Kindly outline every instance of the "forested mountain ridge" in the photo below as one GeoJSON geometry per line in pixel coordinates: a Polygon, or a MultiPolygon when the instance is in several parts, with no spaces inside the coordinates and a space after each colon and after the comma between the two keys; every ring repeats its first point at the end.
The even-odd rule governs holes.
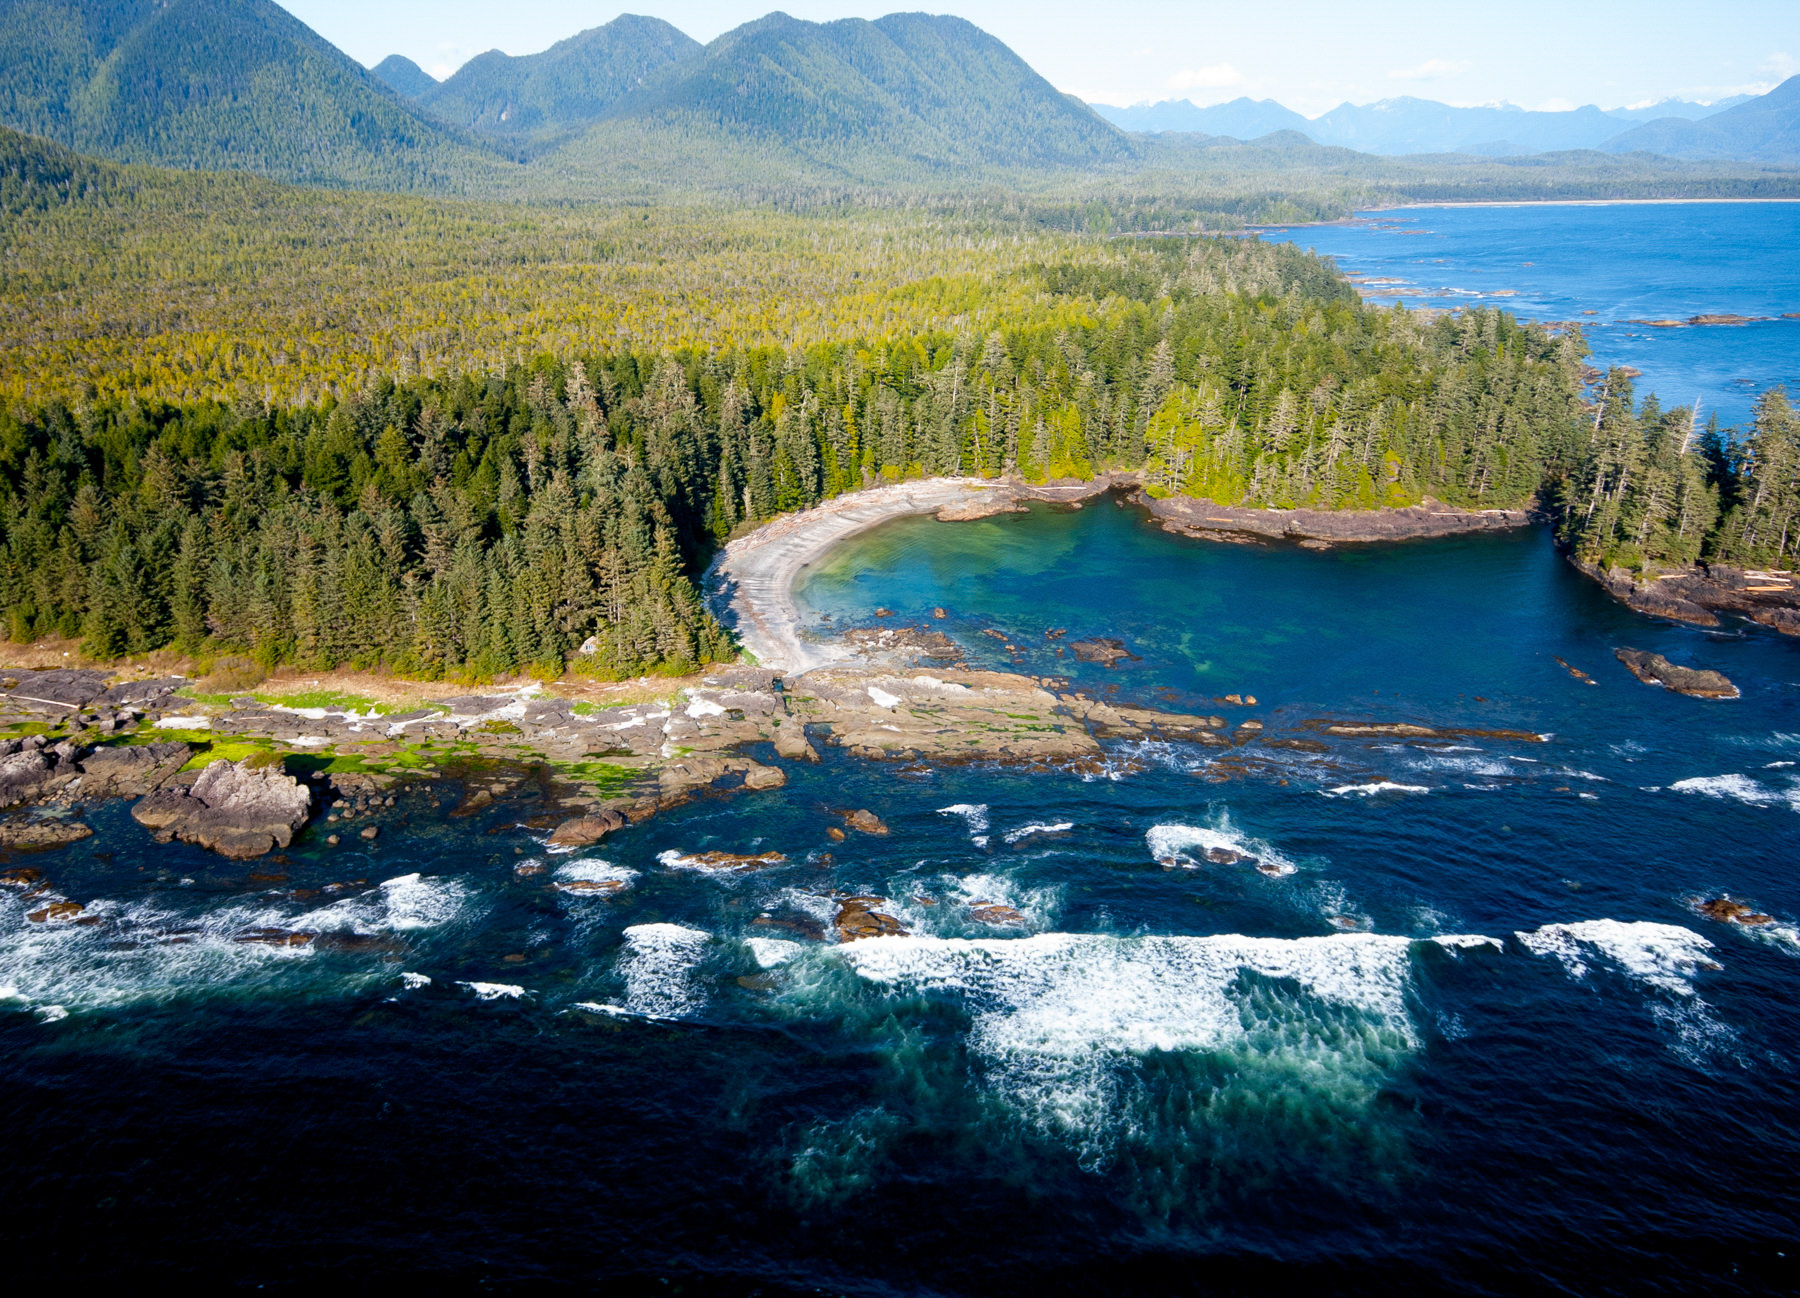
{"type": "Polygon", "coordinates": [[[1083,105],[1057,91],[1004,44],[961,18],[895,13],[874,21],[847,19],[817,25],[776,12],[725,34],[695,57],[672,65],[613,109],[613,118],[674,130],[694,126],[749,140],[773,141],[826,163],[876,170],[986,166],[1074,168],[1128,161],[1133,153],[1127,137],[1083,105]]]}
{"type": "Polygon", "coordinates": [[[428,120],[381,82],[270,0],[0,0],[0,123],[114,160],[182,167],[244,170],[286,179],[398,189],[456,190],[498,182],[503,165],[434,120],[428,120]]]}
{"type": "Polygon", "coordinates": [[[395,53],[370,69],[371,74],[404,98],[416,99],[438,86],[439,82],[413,61],[395,53]]]}
{"type": "Polygon", "coordinates": [[[536,55],[511,57],[496,49],[473,58],[445,81],[424,88],[416,95],[422,107],[444,121],[483,134],[511,139],[551,137],[591,125],[662,68],[693,58],[702,46],[663,20],[626,14],[605,25],[567,39],[536,55]]]}

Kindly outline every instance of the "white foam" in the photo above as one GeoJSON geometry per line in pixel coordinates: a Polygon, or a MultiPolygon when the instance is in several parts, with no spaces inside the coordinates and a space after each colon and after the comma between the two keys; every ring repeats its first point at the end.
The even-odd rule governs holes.
{"type": "Polygon", "coordinates": [[[412,873],[386,880],[370,893],[342,900],[285,923],[314,931],[347,931],[368,935],[390,932],[409,932],[443,927],[463,916],[470,891],[465,883],[453,878],[412,873]]]}
{"type": "Polygon", "coordinates": [[[1786,800],[1779,794],[1768,789],[1749,777],[1741,774],[1725,774],[1711,777],[1694,777],[1677,781],[1668,786],[1671,791],[1701,795],[1721,800],[1734,800],[1756,806],[1773,805],[1786,800]]]}
{"type": "Polygon", "coordinates": [[[64,1006],[51,1004],[38,1007],[37,1012],[41,1021],[45,1023],[57,1022],[69,1018],[69,1012],[64,1006]]]}
{"type": "Polygon", "coordinates": [[[1368,783],[1345,785],[1322,791],[1327,797],[1356,796],[1368,797],[1384,793],[1426,794],[1431,791],[1428,787],[1402,784],[1386,780],[1368,783]]]}
{"type": "Polygon", "coordinates": [[[1699,969],[1719,967],[1710,957],[1714,944],[1698,934],[1679,926],[1648,922],[1623,923],[1608,918],[1565,924],[1551,924],[1534,931],[1516,933],[1520,942],[1535,954],[1557,958],[1573,978],[1584,978],[1591,959],[1601,956],[1637,982],[1686,998],[1695,994],[1691,978],[1699,969]]]}
{"type": "Polygon", "coordinates": [[[968,828],[972,840],[977,847],[986,847],[989,840],[986,833],[989,827],[989,806],[985,804],[957,804],[939,809],[939,814],[955,815],[963,819],[968,828]]]}
{"type": "Polygon", "coordinates": [[[1146,832],[1146,842],[1153,860],[1165,865],[1191,869],[1204,868],[1212,864],[1205,859],[1208,852],[1215,850],[1253,859],[1258,870],[1271,876],[1282,877],[1295,873],[1297,868],[1293,862],[1265,841],[1244,836],[1233,827],[1228,816],[1220,815],[1212,826],[1196,826],[1174,823],[1156,825],[1146,832]]]}
{"type": "Polygon", "coordinates": [[[409,989],[416,989],[431,985],[432,979],[428,976],[417,972],[403,971],[400,976],[403,985],[409,989]]]}
{"type": "Polygon", "coordinates": [[[984,1075],[1006,1101],[1036,1126],[1077,1136],[1088,1158],[1104,1157],[1104,1145],[1146,1108],[1126,1092],[1143,1084],[1125,1064],[1154,1052],[1228,1052],[1243,1060],[1293,1054],[1289,1067],[1302,1085],[1341,1091],[1350,1073],[1358,1104],[1374,1098],[1383,1068],[1372,1057],[1412,1049],[1417,1039],[1405,1007],[1411,939],[1363,934],[1294,939],[1047,934],[1009,941],[894,937],[829,949],[866,980],[901,994],[961,994],[972,1018],[968,1045],[984,1064],[984,1075]],[[1333,1049],[1332,1012],[1352,1011],[1374,1021],[1350,1031],[1342,1049],[1333,1049]],[[1295,985],[1298,992],[1245,987],[1246,973],[1295,985]],[[1275,1032],[1261,1021],[1272,1014],[1281,1021],[1275,1032]]]}
{"type": "Polygon", "coordinates": [[[680,1018],[702,1007],[706,998],[694,975],[694,969],[704,955],[711,938],[707,932],[669,923],[635,925],[624,930],[625,945],[617,966],[626,987],[624,1011],[652,1018],[680,1018]]]}
{"type": "Polygon", "coordinates": [[[570,891],[573,896],[587,895],[606,896],[628,888],[639,877],[637,871],[597,858],[585,858],[568,862],[558,867],[552,876],[553,884],[617,885],[616,887],[601,889],[577,889],[570,891]]]}
{"type": "Polygon", "coordinates": [[[526,995],[526,990],[523,986],[473,981],[463,981],[458,984],[466,987],[482,1001],[491,1001],[501,999],[520,999],[526,995]]]}
{"type": "Polygon", "coordinates": [[[1008,832],[1003,836],[1006,843],[1011,845],[1033,836],[1043,834],[1059,834],[1068,832],[1074,828],[1073,822],[1046,823],[1039,822],[1028,824],[1008,832]]]}
{"type": "Polygon", "coordinates": [[[745,943],[762,969],[774,969],[789,963],[807,951],[805,944],[789,940],[758,937],[747,938],[745,943]]]}
{"type": "Polygon", "coordinates": [[[1500,939],[1479,935],[1436,935],[1429,940],[1451,950],[1470,950],[1488,948],[1498,951],[1504,951],[1504,942],[1500,939]]]}

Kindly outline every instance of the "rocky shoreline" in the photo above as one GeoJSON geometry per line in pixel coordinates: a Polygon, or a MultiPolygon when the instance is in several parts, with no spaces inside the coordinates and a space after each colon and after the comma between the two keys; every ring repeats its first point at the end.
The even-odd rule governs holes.
{"type": "Polygon", "coordinates": [[[1602,570],[1598,565],[1572,560],[1577,568],[1603,586],[1617,600],[1636,611],[1708,628],[1721,625],[1721,615],[1742,617],[1788,635],[1800,635],[1800,587],[1792,573],[1740,569],[1724,565],[1705,565],[1663,574],[1645,580],[1619,569],[1602,570]]]}

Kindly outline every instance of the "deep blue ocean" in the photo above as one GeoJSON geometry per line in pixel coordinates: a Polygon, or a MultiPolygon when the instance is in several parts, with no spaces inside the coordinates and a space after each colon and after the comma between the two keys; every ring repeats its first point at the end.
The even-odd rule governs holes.
{"type": "Polygon", "coordinates": [[[1537,736],[1335,740],[1313,747],[1134,744],[1086,774],[873,765],[826,750],[779,791],[705,798],[576,854],[547,852],[533,783],[474,818],[448,819],[456,782],[402,795],[378,841],[331,849],[309,829],[281,861],[242,866],[182,845],[155,847],[120,803],[95,810],[93,839],[29,860],[100,924],[30,925],[17,894],[0,893],[0,1178],[16,1282],[576,1288],[633,1293],[1075,1294],[1200,1292],[1756,1293],[1795,1288],[1800,1182],[1800,643],[1745,623],[1705,632],[1632,614],[1563,562],[1544,531],[1370,547],[1227,546],[1166,535],[1133,506],[1105,499],[967,524],[905,518],[854,538],[804,575],[798,595],[817,631],[874,621],[878,606],[951,632],[975,663],[1058,677],[1105,698],[1207,712],[1248,693],[1268,738],[1318,737],[1317,721],[1376,721],[1537,736]],[[1612,657],[1624,645],[1727,673],[1743,697],[1704,702],[1640,684],[1612,657]],[[838,894],[879,895],[911,935],[840,946],[818,940],[838,894]],[[790,865],[721,877],[681,867],[680,853],[783,851],[790,865]],[[1055,651],[1084,636],[1117,636],[1139,657],[1109,669],[1055,651]],[[1696,902],[1725,893],[1774,918],[1756,929],[1706,919],[1696,902]],[[331,941],[291,950],[235,940],[264,926],[329,934],[331,941]],[[876,811],[889,835],[827,839],[847,806],[876,811]],[[612,895],[559,890],[582,878],[624,882],[612,895]],[[1024,923],[984,924],[983,903],[1014,908],[1024,923]]]}
{"type": "Polygon", "coordinates": [[[1599,367],[1622,365],[1642,371],[1637,394],[1655,393],[1665,407],[1701,405],[1701,421],[1716,412],[1726,426],[1747,424],[1757,395],[1779,384],[1800,395],[1800,203],[1696,203],[1668,204],[1550,204],[1405,208],[1367,213],[1347,222],[1264,232],[1332,256],[1374,302],[1444,309],[1472,305],[1499,307],[1524,319],[1581,324],[1599,367]],[[1754,323],[1665,328],[1641,322],[1690,319],[1703,314],[1751,317],[1754,323]]]}

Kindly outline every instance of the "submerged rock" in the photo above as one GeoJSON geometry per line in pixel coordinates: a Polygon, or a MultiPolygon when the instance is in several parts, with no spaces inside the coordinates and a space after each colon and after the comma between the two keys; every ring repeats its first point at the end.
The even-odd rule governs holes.
{"type": "Polygon", "coordinates": [[[1753,908],[1724,895],[1700,901],[1698,910],[1706,917],[1717,921],[1735,923],[1749,927],[1760,927],[1774,922],[1772,916],[1757,912],[1753,908]]]}
{"type": "Polygon", "coordinates": [[[1122,661],[1137,661],[1140,657],[1129,651],[1121,639],[1113,638],[1094,638],[1096,639],[1069,642],[1069,647],[1081,662],[1098,662],[1110,668],[1122,661]]]}
{"type": "Polygon", "coordinates": [[[1629,648],[1615,650],[1617,659],[1642,682],[1662,686],[1688,696],[1712,699],[1734,699],[1740,697],[1740,691],[1727,677],[1716,671],[1690,668],[1672,663],[1661,655],[1629,648]]]}
{"type": "Polygon", "coordinates": [[[870,835],[885,836],[889,833],[889,829],[883,821],[873,813],[865,809],[838,812],[849,827],[870,835]]]}
{"type": "Polygon", "coordinates": [[[874,896],[859,896],[842,899],[834,924],[841,941],[846,942],[883,936],[908,934],[908,930],[895,918],[872,909],[876,905],[886,904],[886,899],[874,896]]]}
{"type": "Polygon", "coordinates": [[[276,766],[257,766],[251,758],[237,764],[221,760],[208,765],[189,790],[167,789],[150,794],[133,807],[132,816],[163,839],[178,838],[234,859],[250,859],[291,844],[294,831],[305,821],[311,806],[311,791],[276,766]]]}
{"type": "Polygon", "coordinates": [[[1001,903],[985,902],[975,902],[970,905],[970,916],[981,923],[1008,926],[1023,926],[1027,924],[1026,916],[1013,907],[1001,903]]]}
{"type": "Polygon", "coordinates": [[[736,854],[720,851],[695,854],[665,852],[659,859],[665,864],[673,867],[714,871],[737,871],[776,867],[787,863],[788,858],[783,854],[772,851],[754,854],[736,854]]]}

